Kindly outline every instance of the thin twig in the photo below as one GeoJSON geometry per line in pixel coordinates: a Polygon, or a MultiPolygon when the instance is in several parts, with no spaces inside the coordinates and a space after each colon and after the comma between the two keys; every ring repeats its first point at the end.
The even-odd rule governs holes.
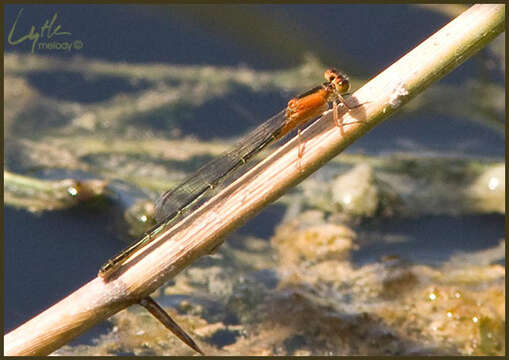
{"type": "Polygon", "coordinates": [[[4,341],[6,355],[42,355],[50,353],[94,325],[126,307],[136,303],[201,256],[205,255],[220,244],[224,236],[313,172],[412,98],[460,64],[504,30],[505,5],[496,4],[475,5],[454,20],[353,94],[352,99],[365,106],[354,109],[342,117],[342,123],[355,123],[344,128],[344,136],[334,122],[330,111],[301,134],[304,147],[302,159],[298,159],[299,143],[295,138],[174,227],[162,233],[158,239],[126,265],[124,270],[109,281],[96,278],[66,298],[5,336],[4,341]]]}

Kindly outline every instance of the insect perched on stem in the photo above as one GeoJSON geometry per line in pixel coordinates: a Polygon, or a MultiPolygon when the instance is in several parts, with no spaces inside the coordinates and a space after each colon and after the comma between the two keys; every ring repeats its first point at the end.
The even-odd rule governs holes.
{"type": "MultiPolygon", "coordinates": [[[[286,135],[294,129],[298,129],[299,148],[298,155],[300,160],[303,154],[300,132],[302,127],[327,111],[332,103],[334,121],[343,135],[343,125],[339,116],[339,106],[343,106],[348,110],[354,108],[347,104],[343,96],[349,91],[350,83],[346,75],[334,69],[327,69],[324,74],[326,82],[290,100],[285,109],[264,122],[246,135],[229,150],[201,167],[177,187],[162,194],[156,202],[155,218],[157,223],[142,239],[106,262],[101,268],[98,275],[103,279],[107,280],[136,253],[144,249],[162,229],[172,224],[185,212],[190,210],[208,193],[233,174],[238,174],[237,170],[241,169],[256,155],[268,146],[286,135]]],[[[139,302],[186,344],[197,351],[202,352],[192,340],[150,297],[144,297],[139,302]]]]}
{"type": "MultiPolygon", "coordinates": [[[[340,121],[338,107],[338,101],[350,111],[351,107],[346,102],[342,95],[348,92],[350,84],[347,76],[334,69],[328,69],[324,74],[326,82],[290,100],[286,108],[257,127],[245,136],[231,149],[201,167],[197,171],[176,187],[163,193],[156,202],[155,218],[157,223],[140,241],[127,248],[104,264],[99,271],[99,276],[107,278],[124,263],[138,250],[148,244],[163,227],[180,215],[208,192],[214,189],[229,175],[243,166],[251,159],[269,145],[283,137],[293,130],[300,128],[329,109],[329,103],[333,103],[334,119],[338,127],[342,130],[342,125],[340,121]]],[[[299,158],[302,154],[299,148],[299,158]]]]}

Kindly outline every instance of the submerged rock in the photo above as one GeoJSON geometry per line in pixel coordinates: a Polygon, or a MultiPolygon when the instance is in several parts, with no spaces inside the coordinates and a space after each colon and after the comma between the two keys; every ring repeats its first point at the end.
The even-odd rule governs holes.
{"type": "Polygon", "coordinates": [[[379,191],[377,187],[373,170],[368,164],[359,164],[346,174],[338,177],[332,185],[332,200],[338,209],[353,215],[369,217],[373,216],[376,212],[379,206],[380,200],[379,195],[379,191]]]}
{"type": "Polygon", "coordinates": [[[275,235],[272,239],[272,245],[277,249],[281,263],[284,265],[297,265],[301,262],[318,262],[332,259],[337,260],[347,260],[351,250],[355,248],[354,240],[356,236],[354,231],[347,226],[325,223],[326,224],[309,225],[301,229],[296,221],[292,221],[279,227],[275,235]]]}

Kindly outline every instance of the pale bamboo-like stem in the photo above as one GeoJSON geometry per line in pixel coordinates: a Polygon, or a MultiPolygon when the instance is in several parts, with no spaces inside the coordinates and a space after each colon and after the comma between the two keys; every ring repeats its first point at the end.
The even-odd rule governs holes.
{"type": "Polygon", "coordinates": [[[42,355],[50,353],[98,322],[105,319],[150,293],[195,260],[218,246],[224,236],[284,193],[287,189],[301,181],[424,89],[460,64],[504,30],[505,4],[487,4],[473,6],[433,35],[353,94],[353,99],[364,106],[354,109],[342,117],[342,122],[348,125],[341,131],[335,125],[330,111],[302,133],[303,150],[302,159],[298,159],[299,143],[295,138],[228,187],[174,227],[164,232],[146,249],[142,249],[125,267],[119,274],[108,281],[96,278],[69,296],[5,336],[4,341],[6,355],[42,355]]]}

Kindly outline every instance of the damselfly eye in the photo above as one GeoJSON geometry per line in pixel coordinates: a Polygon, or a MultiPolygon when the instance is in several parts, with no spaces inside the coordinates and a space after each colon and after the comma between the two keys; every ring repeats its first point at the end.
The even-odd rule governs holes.
{"type": "Polygon", "coordinates": [[[345,77],[340,75],[337,79],[335,83],[335,87],[337,91],[341,94],[348,92],[350,85],[348,78],[345,77]]]}
{"type": "Polygon", "coordinates": [[[325,79],[329,82],[331,82],[338,77],[339,74],[338,73],[336,69],[335,69],[332,68],[325,71],[324,74],[325,79]]]}
{"type": "Polygon", "coordinates": [[[336,93],[342,94],[347,93],[350,88],[350,83],[347,76],[340,72],[335,69],[327,69],[324,74],[325,80],[329,81],[329,85],[333,88],[336,93]]]}
{"type": "Polygon", "coordinates": [[[335,69],[332,68],[325,71],[324,76],[325,78],[334,89],[337,92],[341,94],[348,92],[350,86],[349,82],[348,77],[335,69]]]}

